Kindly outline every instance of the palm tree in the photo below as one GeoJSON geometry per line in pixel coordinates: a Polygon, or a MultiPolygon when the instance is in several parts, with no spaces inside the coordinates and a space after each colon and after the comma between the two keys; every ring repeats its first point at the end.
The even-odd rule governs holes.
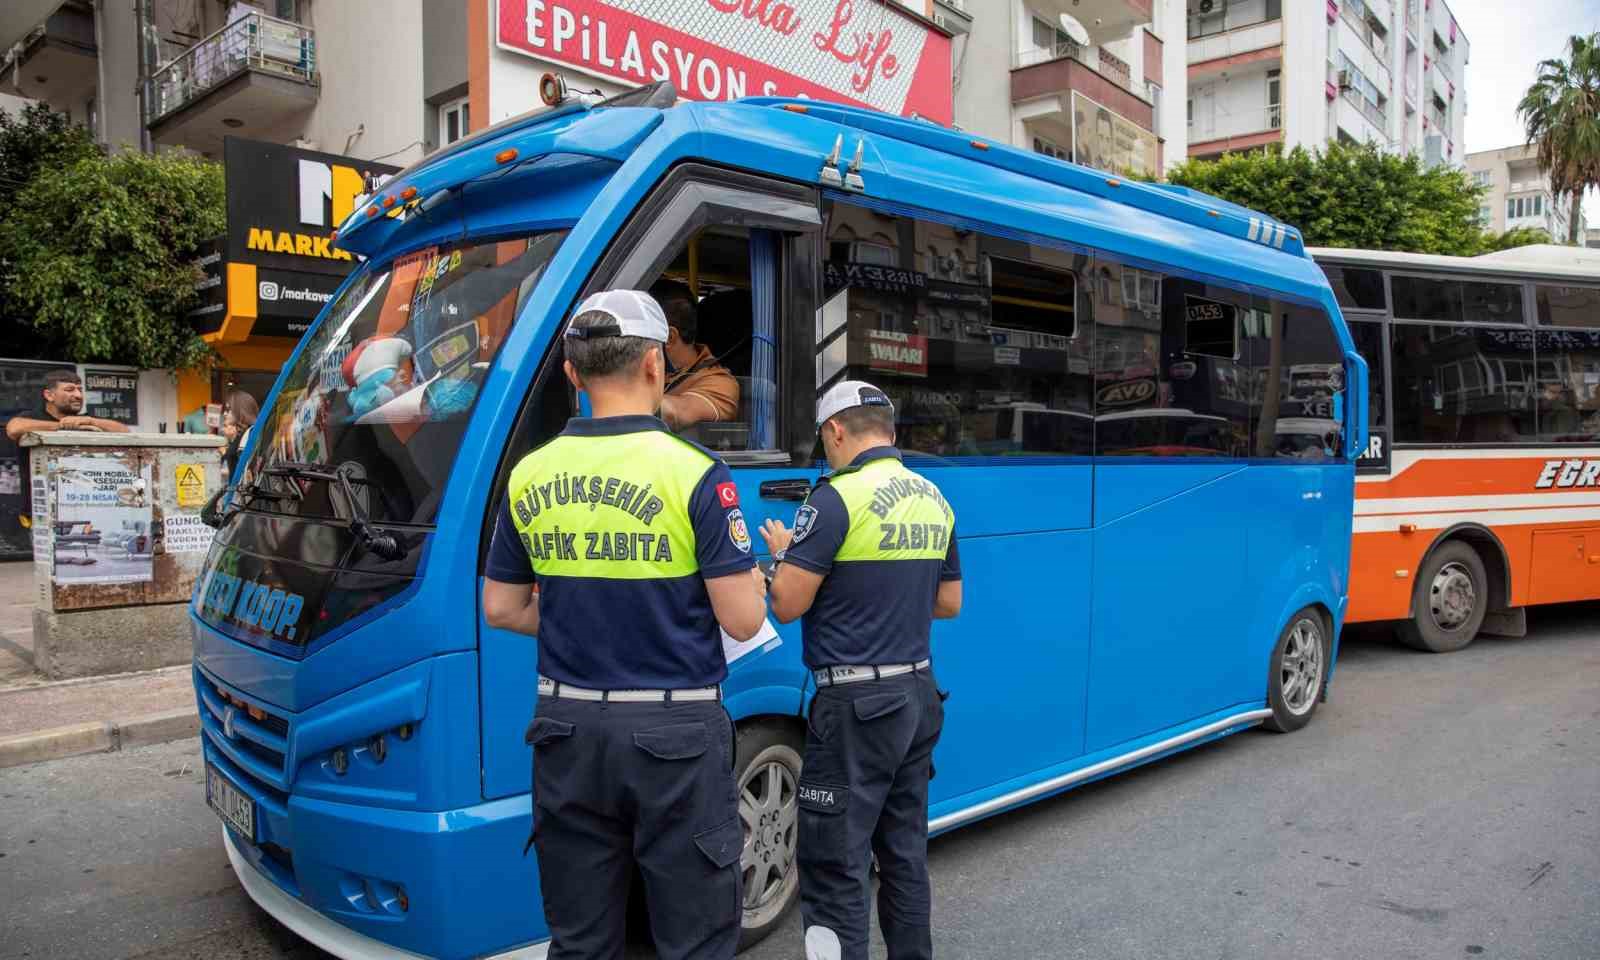
{"type": "Polygon", "coordinates": [[[1555,198],[1569,197],[1572,205],[1567,242],[1577,244],[1582,200],[1586,190],[1600,185],[1600,32],[1587,35],[1572,35],[1568,42],[1566,59],[1545,60],[1539,64],[1537,79],[1524,95],[1517,108],[1531,146],[1536,146],[1539,166],[1548,175],[1555,198]]]}

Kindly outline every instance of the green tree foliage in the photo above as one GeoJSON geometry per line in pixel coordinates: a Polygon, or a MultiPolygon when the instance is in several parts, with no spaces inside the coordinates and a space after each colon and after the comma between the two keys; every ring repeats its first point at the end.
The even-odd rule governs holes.
{"type": "Polygon", "coordinates": [[[1169,180],[1264,213],[1298,228],[1309,246],[1348,247],[1463,256],[1477,255],[1487,247],[1477,217],[1481,189],[1470,183],[1461,171],[1444,166],[1426,167],[1417,155],[1401,156],[1384,152],[1373,145],[1332,144],[1313,153],[1298,147],[1286,153],[1274,150],[1227,154],[1214,161],[1190,160],[1171,170],[1169,180]]]}
{"type": "MultiPolygon", "coordinates": [[[[72,123],[66,115],[54,112],[42,103],[35,103],[14,114],[0,110],[0,225],[4,224],[19,191],[32,182],[40,171],[67,166],[98,154],[98,149],[85,128],[72,123]]],[[[27,358],[61,358],[63,346],[49,341],[26,323],[10,296],[11,268],[0,258],[0,339],[6,355],[27,358]]]]}
{"type": "Polygon", "coordinates": [[[1520,227],[1495,235],[1485,235],[1485,252],[1496,252],[1517,247],[1535,244],[1548,244],[1552,238],[1542,229],[1530,227],[1520,227]]]}
{"type": "Polygon", "coordinates": [[[193,286],[201,275],[193,262],[199,244],[226,229],[222,167],[178,155],[147,155],[129,152],[107,158],[96,153],[65,165],[48,165],[16,193],[11,209],[0,226],[0,257],[10,265],[10,295],[19,314],[44,338],[64,346],[59,358],[79,362],[114,362],[149,368],[204,366],[212,353],[185,321],[185,312],[198,301],[193,286]]]}
{"type": "Polygon", "coordinates": [[[1526,91],[1516,110],[1524,125],[1529,144],[1537,146],[1538,164],[1549,177],[1554,196],[1571,201],[1568,243],[1577,244],[1582,196],[1586,190],[1600,186],[1600,33],[1572,35],[1567,44],[1567,58],[1541,61],[1535,83],[1526,91]]]}

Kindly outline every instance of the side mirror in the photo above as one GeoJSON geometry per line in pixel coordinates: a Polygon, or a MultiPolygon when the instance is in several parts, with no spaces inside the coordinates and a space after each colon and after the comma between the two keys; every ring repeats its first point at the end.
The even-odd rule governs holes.
{"type": "Polygon", "coordinates": [[[228,486],[220,489],[210,497],[201,510],[200,517],[203,523],[215,529],[219,529],[224,523],[226,518],[221,509],[221,502],[235,488],[228,486]]]}

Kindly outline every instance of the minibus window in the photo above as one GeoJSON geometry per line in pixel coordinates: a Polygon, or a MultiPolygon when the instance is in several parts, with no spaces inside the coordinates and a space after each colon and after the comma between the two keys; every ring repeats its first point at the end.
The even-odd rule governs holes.
{"type": "Polygon", "coordinates": [[[1087,258],[1070,252],[988,235],[976,229],[897,215],[847,203],[832,203],[827,210],[823,295],[815,346],[818,390],[846,376],[864,379],[884,388],[896,405],[898,442],[909,461],[945,466],[995,457],[1088,456],[1093,446],[1090,314],[1081,307],[1087,290],[1078,278],[1087,258]]]}
{"type": "Polygon", "coordinates": [[[1321,461],[1343,458],[1345,375],[1343,350],[1330,317],[1320,308],[1257,297],[1250,312],[1248,351],[1256,387],[1251,397],[1253,455],[1258,457],[1321,461]]]}
{"type": "Polygon", "coordinates": [[[443,244],[404,255],[387,264],[365,267],[306,340],[294,365],[284,376],[275,403],[257,422],[263,433],[244,477],[280,494],[290,483],[299,489],[296,496],[252,498],[251,509],[319,517],[348,518],[354,514],[338,485],[293,479],[266,468],[280,462],[341,468],[351,479],[361,509],[377,522],[431,524],[480,386],[523,306],[566,234],[552,231],[514,239],[443,244]]]}

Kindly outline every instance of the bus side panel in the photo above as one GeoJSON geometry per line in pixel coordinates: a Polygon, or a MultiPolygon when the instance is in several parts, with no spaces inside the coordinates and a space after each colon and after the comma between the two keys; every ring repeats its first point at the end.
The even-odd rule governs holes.
{"type": "Polygon", "coordinates": [[[1190,466],[1169,461],[1143,464],[1096,464],[1095,491],[1136,490],[1150,477],[1164,492],[1187,485],[1185,490],[1095,529],[1093,606],[1086,749],[1096,751],[1215,711],[1220,706],[1252,698],[1249,674],[1256,673],[1245,628],[1245,511],[1251,510],[1244,470],[1216,479],[1214,464],[1190,466]]]}
{"type": "Polygon", "coordinates": [[[1432,532],[1424,531],[1408,534],[1390,530],[1363,532],[1359,530],[1353,536],[1349,612],[1346,620],[1351,623],[1404,619],[1409,616],[1416,570],[1433,539],[1432,532]]]}
{"type": "Polygon", "coordinates": [[[1243,502],[1249,504],[1245,595],[1249,611],[1247,637],[1252,651],[1244,680],[1251,697],[1265,701],[1271,653],[1289,617],[1308,604],[1320,603],[1331,617],[1334,639],[1341,624],[1349,592],[1353,467],[1348,465],[1295,465],[1285,462],[1253,466],[1244,477],[1243,502]]]}
{"type": "MultiPolygon", "coordinates": [[[[934,760],[938,776],[931,782],[930,802],[936,803],[1036,772],[1079,756],[1084,750],[1084,704],[1089,634],[1091,533],[1085,530],[960,539],[964,603],[960,618],[935,623],[932,637],[935,675],[941,689],[950,691],[944,729],[934,760]]],[[[959,528],[962,505],[956,505],[959,528]]]]}

